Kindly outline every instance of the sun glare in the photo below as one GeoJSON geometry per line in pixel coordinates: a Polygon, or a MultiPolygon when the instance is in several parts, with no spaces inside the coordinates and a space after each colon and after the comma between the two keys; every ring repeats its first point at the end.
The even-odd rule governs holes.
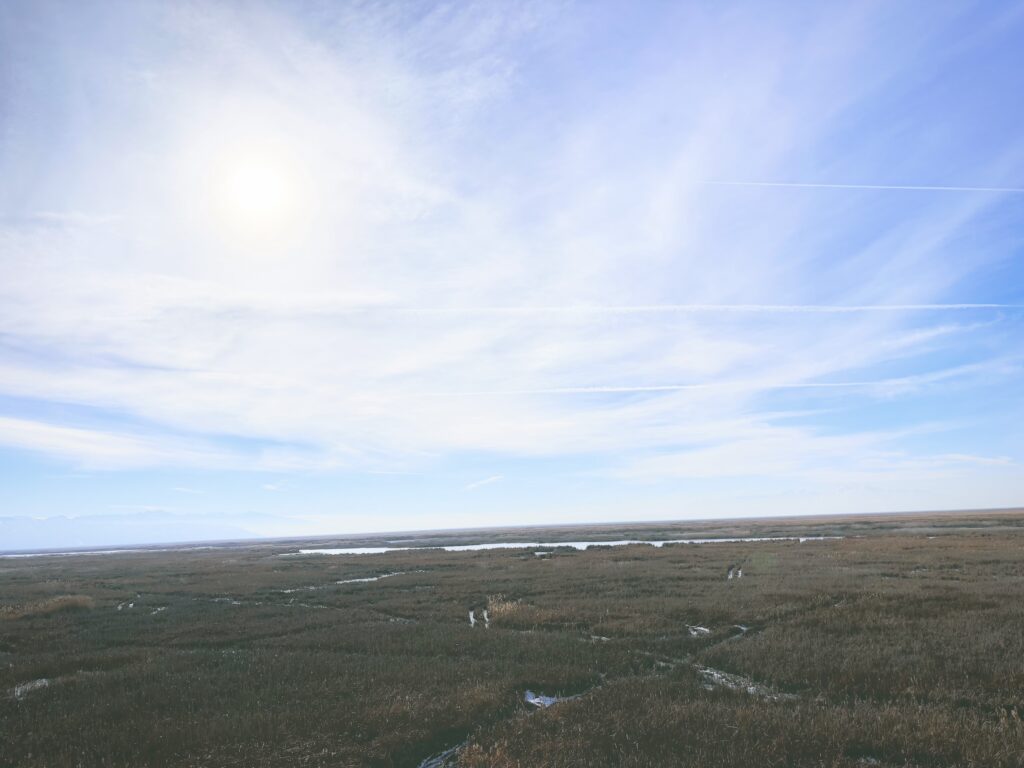
{"type": "Polygon", "coordinates": [[[222,158],[214,174],[214,193],[218,219],[234,235],[259,237],[283,233],[296,223],[299,211],[300,185],[296,168],[283,153],[264,148],[252,148],[233,151],[222,158]]]}

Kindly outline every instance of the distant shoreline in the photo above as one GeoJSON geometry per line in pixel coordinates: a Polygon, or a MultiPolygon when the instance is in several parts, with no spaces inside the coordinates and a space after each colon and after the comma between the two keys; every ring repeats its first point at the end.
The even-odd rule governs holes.
{"type": "Polygon", "coordinates": [[[421,547],[468,546],[466,539],[487,539],[493,544],[516,544],[521,542],[506,541],[507,537],[527,538],[531,532],[542,531],[549,545],[559,546],[558,539],[579,540],[579,532],[606,532],[610,536],[623,533],[662,533],[661,538],[684,532],[695,534],[690,538],[765,538],[765,529],[790,531],[795,528],[813,530],[829,526],[853,526],[919,519],[925,524],[938,518],[945,522],[961,518],[976,521],[980,518],[1024,517],[1024,506],[1006,508],[879,512],[856,514],[762,516],[676,520],[655,520],[632,522],[560,524],[390,531],[361,534],[329,534],[300,537],[261,537],[181,542],[160,542],[53,548],[31,548],[0,550],[0,558],[16,558],[57,556],[162,553],[184,551],[299,547],[338,542],[338,548],[377,548],[401,549],[394,544],[413,544],[421,547]],[[718,536],[710,535],[711,531],[718,532],[718,536]]]}

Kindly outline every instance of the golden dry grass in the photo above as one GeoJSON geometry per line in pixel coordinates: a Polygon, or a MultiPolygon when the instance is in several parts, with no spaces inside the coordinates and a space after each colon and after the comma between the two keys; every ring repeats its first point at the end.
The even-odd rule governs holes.
{"type": "Polygon", "coordinates": [[[92,597],[85,595],[61,595],[45,599],[22,604],[6,605],[0,605],[0,618],[11,620],[23,618],[30,616],[40,616],[68,610],[91,609],[95,607],[95,601],[92,597]]]}

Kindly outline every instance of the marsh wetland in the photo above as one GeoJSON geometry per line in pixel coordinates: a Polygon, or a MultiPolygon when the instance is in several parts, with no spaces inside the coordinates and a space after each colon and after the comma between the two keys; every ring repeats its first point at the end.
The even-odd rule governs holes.
{"type": "Polygon", "coordinates": [[[0,766],[663,766],[1022,766],[1024,757],[1024,513],[1000,512],[449,532],[218,545],[210,547],[0,558],[0,766]]]}

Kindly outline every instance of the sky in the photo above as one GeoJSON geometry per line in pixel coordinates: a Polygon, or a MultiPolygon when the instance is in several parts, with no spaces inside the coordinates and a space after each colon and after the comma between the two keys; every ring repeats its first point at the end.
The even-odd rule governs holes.
{"type": "Polygon", "coordinates": [[[1024,48],[1024,3],[1010,2],[151,2],[15,0],[0,5],[0,549],[506,525],[998,507],[1024,504],[1024,48]]]}

